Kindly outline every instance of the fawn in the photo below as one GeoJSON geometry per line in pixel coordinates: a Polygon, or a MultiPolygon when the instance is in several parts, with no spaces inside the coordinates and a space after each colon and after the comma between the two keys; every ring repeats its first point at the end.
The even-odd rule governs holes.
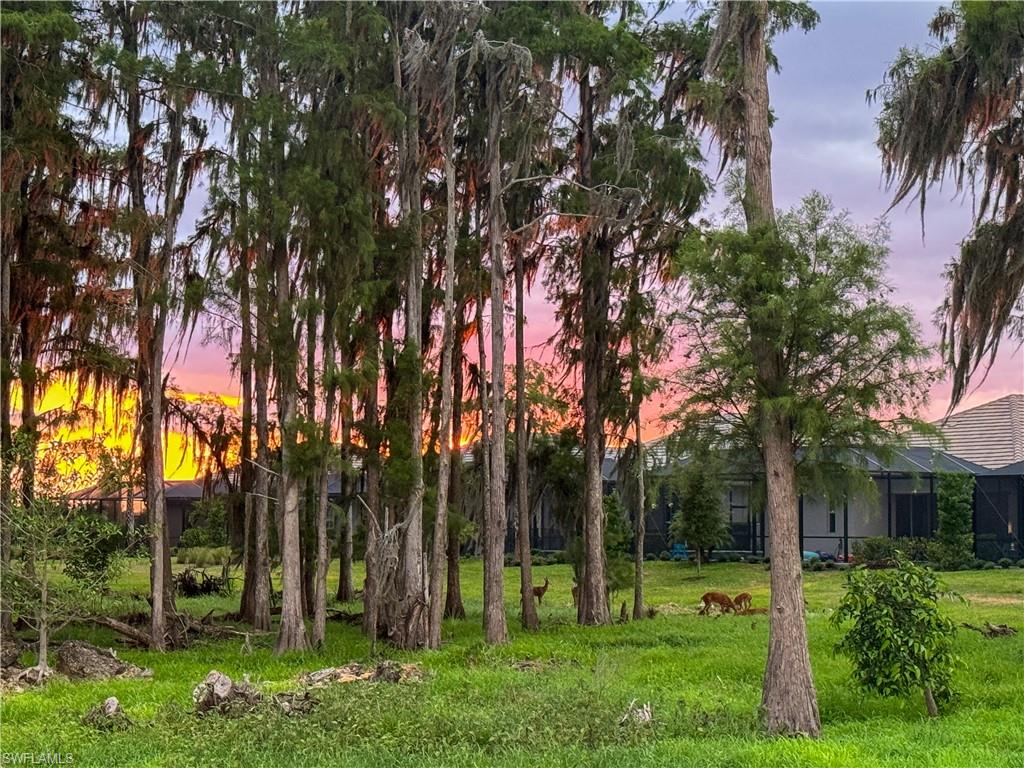
{"type": "Polygon", "coordinates": [[[752,597],[749,593],[744,592],[738,595],[733,599],[733,603],[736,610],[745,610],[751,607],[752,597]]]}
{"type": "Polygon", "coordinates": [[[732,600],[727,594],[720,592],[708,592],[703,595],[701,599],[703,605],[698,614],[706,616],[712,605],[717,605],[720,609],[722,613],[730,612],[735,612],[736,608],[732,600]]]}
{"type": "Polygon", "coordinates": [[[538,604],[542,604],[542,599],[544,595],[548,589],[549,585],[549,581],[546,577],[543,586],[533,586],[533,595],[538,599],[538,604]]]}

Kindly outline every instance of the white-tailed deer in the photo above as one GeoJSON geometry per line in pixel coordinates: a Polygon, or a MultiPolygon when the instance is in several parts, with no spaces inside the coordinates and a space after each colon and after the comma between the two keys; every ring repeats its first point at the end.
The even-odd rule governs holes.
{"type": "Polygon", "coordinates": [[[712,605],[717,605],[720,609],[722,613],[735,612],[736,608],[732,600],[727,594],[720,592],[708,592],[703,595],[701,599],[703,605],[699,612],[700,615],[707,615],[712,605]]]}
{"type": "Polygon", "coordinates": [[[549,587],[549,581],[546,577],[543,586],[533,586],[533,595],[537,598],[538,604],[542,604],[542,599],[549,587]]]}
{"type": "Polygon", "coordinates": [[[744,592],[737,595],[733,600],[734,608],[738,611],[750,608],[752,600],[752,596],[748,593],[744,592]]]}

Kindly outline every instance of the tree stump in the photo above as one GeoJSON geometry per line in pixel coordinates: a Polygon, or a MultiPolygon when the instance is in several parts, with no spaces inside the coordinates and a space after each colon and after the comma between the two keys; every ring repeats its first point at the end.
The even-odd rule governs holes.
{"type": "Polygon", "coordinates": [[[120,660],[112,649],[103,649],[81,641],[67,641],[58,648],[56,669],[61,673],[72,679],[149,678],[154,674],[151,669],[139,667],[133,664],[120,660]]]}
{"type": "Polygon", "coordinates": [[[216,670],[211,670],[206,677],[193,691],[192,696],[196,711],[201,714],[213,711],[223,715],[240,714],[250,711],[262,701],[261,694],[245,680],[239,683],[233,682],[230,677],[216,670]]]}
{"type": "Polygon", "coordinates": [[[103,703],[92,708],[82,719],[82,723],[102,731],[126,730],[133,724],[123,711],[117,698],[112,696],[106,699],[103,703]]]}

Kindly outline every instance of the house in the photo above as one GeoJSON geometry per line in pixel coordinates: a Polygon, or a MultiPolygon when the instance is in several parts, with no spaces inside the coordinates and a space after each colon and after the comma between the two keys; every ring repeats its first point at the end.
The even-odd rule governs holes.
{"type": "MultiPolygon", "coordinates": [[[[1024,523],[1024,394],[1013,394],[960,412],[935,422],[945,439],[915,438],[909,447],[897,451],[887,462],[863,452],[853,452],[849,460],[868,470],[875,491],[830,504],[825,498],[809,494],[800,495],[797,509],[802,549],[848,558],[856,541],[871,537],[933,537],[937,526],[936,476],[945,472],[969,473],[976,478],[973,509],[976,556],[983,559],[1024,558],[1020,532],[1024,523]]],[[[757,554],[769,552],[771,534],[763,517],[752,510],[751,493],[758,479],[750,473],[734,470],[727,474],[727,491],[723,501],[723,513],[730,517],[735,550],[757,554]]],[[[675,501],[662,492],[648,515],[645,552],[658,552],[669,548],[668,523],[675,511],[675,501]]],[[[664,462],[652,472],[665,471],[664,462]]]]}

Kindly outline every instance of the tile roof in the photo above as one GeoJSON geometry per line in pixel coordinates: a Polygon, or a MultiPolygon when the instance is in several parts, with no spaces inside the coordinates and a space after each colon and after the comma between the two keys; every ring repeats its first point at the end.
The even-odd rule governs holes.
{"type": "Polygon", "coordinates": [[[932,437],[918,436],[911,440],[914,446],[932,447],[992,470],[1024,461],[1024,394],[1016,393],[964,410],[932,423],[941,430],[945,441],[932,437]]]}

